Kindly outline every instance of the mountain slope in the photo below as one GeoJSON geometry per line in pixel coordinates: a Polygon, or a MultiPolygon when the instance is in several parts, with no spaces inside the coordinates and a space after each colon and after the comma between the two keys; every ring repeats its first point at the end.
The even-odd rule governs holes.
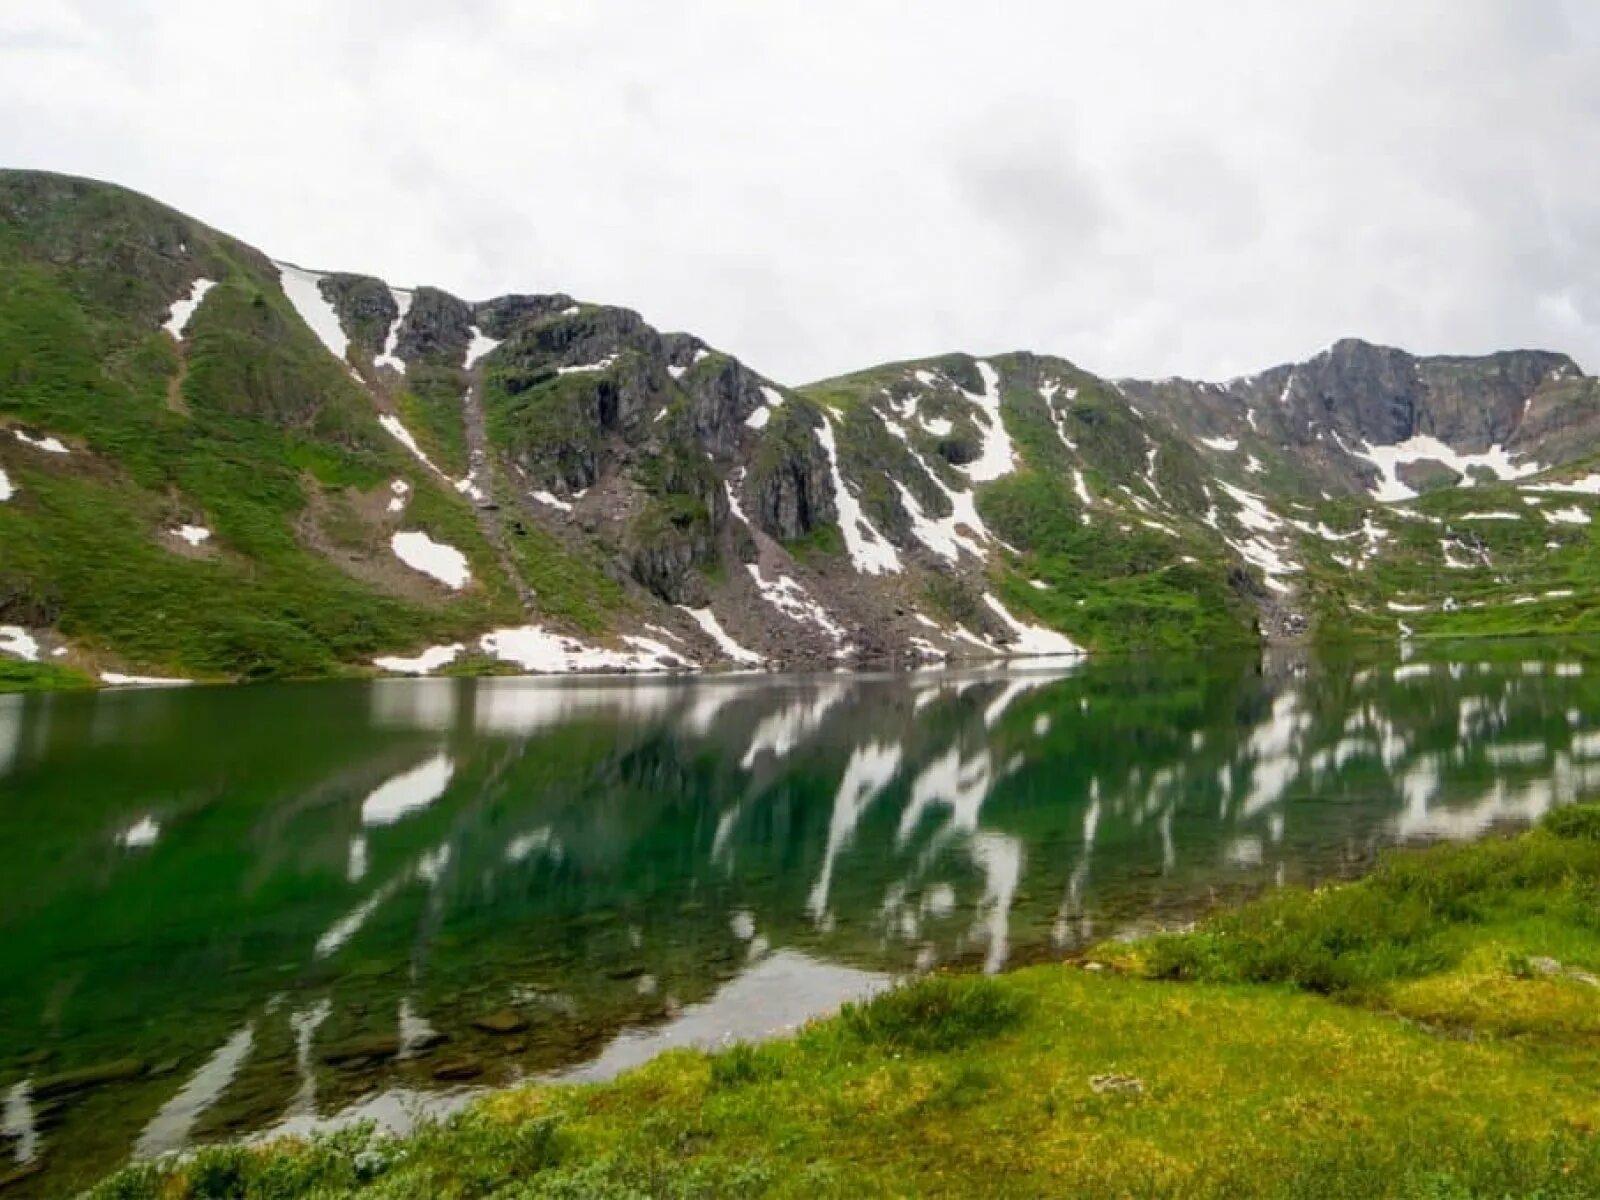
{"type": "Polygon", "coordinates": [[[1600,444],[1600,393],[1569,358],[1538,352],[1426,360],[1356,342],[1228,384],[1103,380],[1061,359],[1022,353],[898,363],[793,390],[688,335],[658,332],[634,312],[557,295],[511,295],[471,304],[442,290],[284,264],[149,199],[109,185],[25,171],[0,177],[0,685],[151,674],[220,679],[346,671],[657,669],[770,662],[830,664],[1247,642],[1258,636],[1592,628],[1592,465],[1600,444]]]}

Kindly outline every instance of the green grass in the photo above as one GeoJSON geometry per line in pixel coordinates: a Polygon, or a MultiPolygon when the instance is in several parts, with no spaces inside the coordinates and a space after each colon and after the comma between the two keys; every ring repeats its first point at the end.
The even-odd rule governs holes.
{"type": "MultiPolygon", "coordinates": [[[[52,626],[93,665],[202,678],[311,677],[365,669],[375,654],[468,636],[523,617],[513,584],[466,501],[411,459],[377,424],[374,405],[296,316],[267,263],[247,248],[132,193],[96,186],[79,193],[58,177],[0,173],[0,211],[21,203],[21,219],[0,226],[0,431],[13,423],[57,435],[74,448],[68,457],[45,455],[0,436],[0,464],[20,490],[0,511],[0,622],[52,626]],[[459,594],[396,589],[350,574],[312,545],[312,526],[337,548],[388,565],[387,530],[358,516],[358,499],[398,478],[412,484],[404,524],[458,547],[470,561],[475,584],[459,594]],[[188,327],[182,353],[159,325],[196,268],[217,281],[188,327]],[[181,556],[162,531],[189,520],[214,531],[207,556],[181,556]],[[36,188],[55,195],[49,203],[30,197],[36,188]]],[[[621,596],[619,587],[551,537],[519,537],[511,559],[543,601],[540,611],[600,633],[621,596]]],[[[465,463],[459,372],[419,365],[398,404],[441,465],[465,463]]],[[[1,688],[75,686],[77,674],[10,668],[1,688]]]]}
{"type": "Polygon", "coordinates": [[[96,686],[93,680],[81,671],[49,663],[32,663],[9,658],[0,658],[0,694],[31,691],[71,690],[96,686]]]}
{"type": "Polygon", "coordinates": [[[1561,811],[1526,836],[1389,856],[1367,880],[1335,888],[1281,891],[1184,934],[1100,948],[1086,960],[1099,971],[1051,964],[992,979],[939,974],[891,990],[783,1041],[707,1053],[672,1052],[608,1085],[537,1087],[501,1094],[405,1143],[357,1130],[314,1142],[203,1151],[189,1162],[132,1168],[91,1193],[97,1200],[202,1197],[1032,1196],[1283,1197],[1581,1197],[1600,1193],[1600,1100],[1591,1083],[1600,1059],[1600,1004],[1584,974],[1600,966],[1600,808],[1561,811]]]}

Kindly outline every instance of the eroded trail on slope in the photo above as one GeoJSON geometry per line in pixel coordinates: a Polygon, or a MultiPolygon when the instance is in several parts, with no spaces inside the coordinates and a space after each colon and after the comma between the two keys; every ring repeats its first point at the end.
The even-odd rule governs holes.
{"type": "Polygon", "coordinates": [[[481,368],[469,369],[467,385],[463,393],[463,424],[468,450],[467,496],[472,503],[479,526],[498,556],[503,570],[516,588],[519,601],[526,613],[535,609],[536,594],[523,577],[511,553],[495,490],[495,475],[492,469],[481,391],[481,368]]]}

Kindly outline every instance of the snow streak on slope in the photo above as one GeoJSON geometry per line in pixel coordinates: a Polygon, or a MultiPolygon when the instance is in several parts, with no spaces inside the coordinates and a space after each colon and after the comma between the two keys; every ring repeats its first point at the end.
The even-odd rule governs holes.
{"type": "Polygon", "coordinates": [[[983,444],[979,456],[973,461],[960,468],[975,483],[993,481],[1015,470],[1015,454],[1011,439],[1002,419],[999,375],[988,361],[981,361],[975,364],[984,384],[984,391],[980,396],[962,390],[962,394],[980,410],[981,418],[978,423],[983,433],[983,444]]]}
{"type": "Polygon", "coordinates": [[[825,416],[816,432],[828,459],[840,529],[853,565],[857,571],[868,574],[897,573],[902,570],[897,551],[875,528],[866,517],[858,500],[845,481],[839,468],[836,439],[831,420],[825,416]]]}
{"type": "Polygon", "coordinates": [[[387,414],[383,414],[378,417],[380,425],[407,449],[422,464],[443,478],[444,474],[421,449],[413,436],[397,417],[387,414]]]}
{"type": "Polygon", "coordinates": [[[187,296],[175,301],[170,310],[168,319],[163,326],[175,339],[182,341],[188,324],[209,290],[216,285],[214,281],[202,278],[194,282],[187,296]]]}
{"type": "Polygon", "coordinates": [[[46,453],[58,455],[66,455],[70,453],[70,449],[55,436],[34,437],[20,429],[14,431],[16,439],[26,445],[46,453]]]}
{"type": "Polygon", "coordinates": [[[985,593],[983,599],[987,606],[1001,619],[1014,635],[1014,640],[1008,648],[1012,653],[1024,655],[1062,655],[1077,656],[1083,653],[1082,649],[1064,635],[1040,626],[1027,624],[1014,617],[992,593],[985,593]]]}
{"type": "Polygon", "coordinates": [[[759,665],[764,661],[762,656],[751,651],[741,645],[725,632],[710,607],[696,609],[685,606],[679,606],[718,646],[729,660],[744,665],[759,665]]]}
{"type": "Polygon", "coordinates": [[[843,643],[847,633],[810,594],[802,585],[788,575],[780,574],[774,582],[764,580],[758,564],[750,563],[746,567],[753,581],[766,601],[797,623],[814,626],[829,636],[839,648],[838,654],[843,655],[849,652],[843,643]]]}
{"type": "Polygon", "coordinates": [[[323,295],[319,285],[324,276],[283,262],[273,262],[280,274],[280,285],[298,314],[340,363],[345,363],[349,339],[344,332],[335,309],[323,295]]]}
{"type": "Polygon", "coordinates": [[[485,336],[477,326],[472,326],[470,330],[471,338],[462,363],[463,369],[471,369],[482,358],[500,345],[501,341],[485,336]]]}
{"type": "Polygon", "coordinates": [[[405,363],[396,354],[401,326],[408,314],[412,303],[413,295],[411,291],[391,288],[390,293],[398,308],[398,313],[389,330],[382,351],[374,358],[374,367],[389,366],[402,375],[406,373],[405,363]]]}

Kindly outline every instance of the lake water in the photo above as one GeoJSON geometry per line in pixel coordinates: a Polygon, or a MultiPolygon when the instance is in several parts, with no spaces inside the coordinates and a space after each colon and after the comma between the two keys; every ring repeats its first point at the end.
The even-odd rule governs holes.
{"type": "Polygon", "coordinates": [[[985,970],[1062,957],[1093,941],[1175,923],[1262,887],[1353,874],[1387,843],[1468,836],[1531,819],[1600,785],[1600,672],[1588,647],[1513,643],[1412,655],[1122,660],[987,671],[684,680],[438,680],[0,697],[0,1182],[0,1196],[62,1194],[134,1154],[365,1115],[396,1125],[521,1078],[601,1078],[668,1047],[771,1035],[912,971],[942,964],[985,970]]]}

